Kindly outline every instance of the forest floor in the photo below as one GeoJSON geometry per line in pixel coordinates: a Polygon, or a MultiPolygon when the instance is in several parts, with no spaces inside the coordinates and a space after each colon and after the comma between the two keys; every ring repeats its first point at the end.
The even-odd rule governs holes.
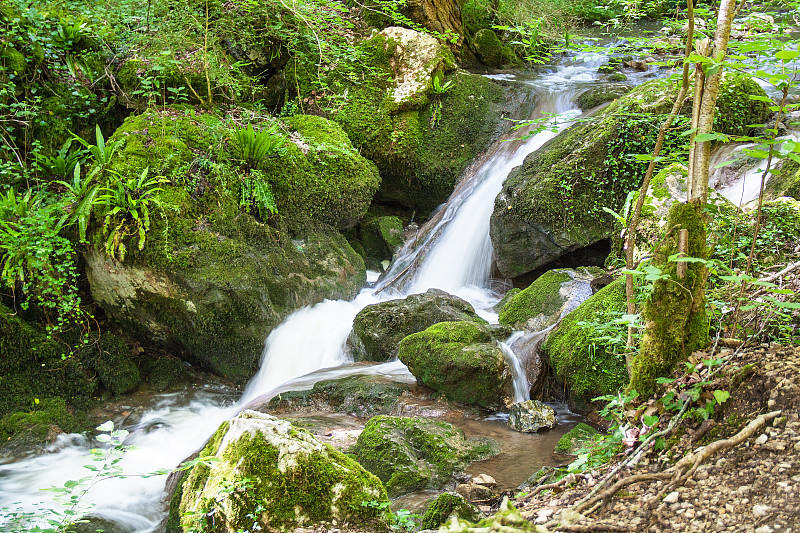
{"type": "MultiPolygon", "coordinates": [[[[699,379],[713,382],[704,389],[726,387],[732,396],[717,408],[714,418],[705,422],[684,420],[664,437],[675,442],[665,451],[646,450],[639,459],[622,468],[604,484],[606,474],[638,453],[634,450],[596,471],[571,476],[559,482],[534,488],[530,495],[516,501],[516,505],[524,518],[550,531],[702,532],[733,531],[744,533],[800,532],[800,348],[773,344],[744,349],[724,349],[713,356],[724,360],[725,371],[710,375],[683,376],[683,380],[699,379]],[[592,490],[598,493],[587,501],[592,490]]],[[[708,359],[710,354],[694,354],[698,360],[708,359]]]]}

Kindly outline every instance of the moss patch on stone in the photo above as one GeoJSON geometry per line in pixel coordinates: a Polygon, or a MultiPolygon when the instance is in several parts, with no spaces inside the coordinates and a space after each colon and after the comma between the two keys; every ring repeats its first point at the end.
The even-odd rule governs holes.
{"type": "Polygon", "coordinates": [[[420,383],[440,392],[451,400],[484,408],[498,408],[504,404],[504,398],[511,397],[512,376],[504,355],[496,343],[490,328],[473,322],[441,322],[431,326],[424,331],[407,336],[400,342],[399,357],[420,383]]]}
{"type": "Polygon", "coordinates": [[[610,353],[604,342],[597,340],[591,327],[577,325],[578,323],[595,321],[603,323],[608,321],[609,314],[625,312],[626,306],[624,278],[620,278],[603,288],[573,311],[564,317],[559,325],[547,338],[542,348],[544,355],[558,378],[566,383],[573,394],[580,398],[588,400],[601,395],[614,393],[626,385],[628,377],[624,357],[620,354],[610,353]]]}
{"type": "Polygon", "coordinates": [[[577,450],[581,448],[586,441],[591,440],[591,438],[599,433],[596,429],[586,424],[581,422],[560,438],[555,447],[555,452],[563,454],[575,454],[577,450]]]}
{"type": "Polygon", "coordinates": [[[217,431],[202,452],[204,456],[212,455],[220,459],[209,466],[196,465],[183,484],[183,495],[180,504],[182,531],[188,531],[196,525],[199,513],[215,511],[218,521],[231,531],[251,528],[254,523],[269,531],[284,530],[304,525],[335,522],[361,524],[378,517],[379,509],[361,504],[368,502],[386,502],[386,492],[379,480],[344,454],[318,442],[307,432],[268,415],[246,411],[217,431]],[[239,487],[236,491],[227,491],[226,486],[239,487]]]}
{"type": "Polygon", "coordinates": [[[472,461],[489,457],[500,452],[495,442],[487,439],[466,439],[462,431],[449,423],[422,418],[404,418],[384,416],[371,418],[365,427],[352,451],[357,461],[368,470],[378,476],[385,484],[389,495],[393,497],[417,490],[440,488],[456,473],[472,461]]]}
{"type": "Polygon", "coordinates": [[[450,516],[454,515],[459,519],[470,521],[475,521],[479,519],[480,515],[478,509],[465,500],[462,496],[452,493],[443,493],[436,498],[427,508],[422,518],[420,525],[420,529],[435,529],[447,522],[450,516]]]}
{"type": "Polygon", "coordinates": [[[506,67],[520,64],[521,60],[517,57],[512,49],[498,38],[496,33],[491,28],[483,28],[478,31],[473,38],[472,45],[476,54],[484,64],[490,67],[497,68],[506,67]]]}
{"type": "Polygon", "coordinates": [[[540,314],[549,315],[558,311],[563,303],[563,299],[558,295],[561,284],[572,279],[567,273],[551,269],[538,278],[530,285],[508,301],[499,313],[499,323],[517,329],[529,319],[540,314]]]}

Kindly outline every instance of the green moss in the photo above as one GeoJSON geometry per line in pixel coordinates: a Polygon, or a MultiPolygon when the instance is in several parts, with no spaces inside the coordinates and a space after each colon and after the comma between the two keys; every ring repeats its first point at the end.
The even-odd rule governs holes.
{"type": "Polygon", "coordinates": [[[488,66],[498,68],[514,65],[518,65],[522,62],[517,58],[512,49],[501,41],[493,30],[488,28],[485,28],[478,31],[473,38],[472,45],[481,61],[488,66]]]}
{"type": "Polygon", "coordinates": [[[800,164],[791,160],[786,160],[777,173],[771,175],[765,187],[765,196],[769,198],[774,198],[786,196],[800,200],[800,164]]]}
{"type": "Polygon", "coordinates": [[[480,515],[478,510],[461,496],[457,494],[449,493],[443,493],[436,498],[428,507],[423,516],[420,525],[420,529],[435,529],[447,522],[450,516],[455,515],[461,520],[475,521],[479,519],[480,515]]]}
{"type": "Polygon", "coordinates": [[[580,423],[560,438],[555,448],[555,453],[568,454],[574,454],[587,440],[591,440],[592,436],[598,434],[598,431],[585,423],[580,423]]]}
{"type": "Polygon", "coordinates": [[[533,283],[511,299],[502,309],[499,314],[499,323],[519,329],[529,319],[541,314],[551,315],[559,310],[564,302],[559,293],[560,284],[572,280],[568,273],[555,270],[550,270],[536,279],[533,283]]]}
{"type": "Polygon", "coordinates": [[[624,312],[626,308],[624,278],[618,278],[584,302],[575,310],[564,317],[559,325],[547,338],[542,348],[543,352],[555,374],[569,386],[572,393],[584,399],[589,399],[606,394],[611,394],[624,387],[627,381],[627,373],[624,359],[621,355],[608,352],[605,344],[597,340],[591,328],[578,326],[578,322],[589,321],[607,322],[608,313],[624,312]]]}
{"type": "Polygon", "coordinates": [[[4,306],[0,305],[0,416],[15,412],[27,412],[36,405],[36,400],[43,401],[52,398],[61,398],[69,405],[80,410],[85,410],[94,403],[94,397],[99,388],[91,373],[78,357],[72,357],[66,346],[47,336],[33,325],[22,320],[4,306]]]}
{"type": "Polygon", "coordinates": [[[427,488],[440,488],[458,471],[472,461],[498,454],[496,443],[473,439],[465,439],[463,432],[451,424],[422,418],[404,418],[384,416],[370,418],[352,451],[357,461],[368,470],[378,476],[385,484],[391,497],[427,488]]]}
{"type": "Polygon", "coordinates": [[[503,398],[510,393],[510,377],[502,351],[495,345],[493,336],[487,327],[472,322],[441,322],[431,326],[424,331],[407,336],[399,344],[399,358],[406,365],[419,382],[440,392],[450,399],[461,403],[487,408],[496,407],[503,404],[503,398]]]}
{"type": "Polygon", "coordinates": [[[679,278],[677,274],[677,262],[667,262],[668,257],[678,252],[678,237],[680,229],[688,229],[688,247],[686,252],[688,257],[706,258],[708,254],[705,224],[696,206],[690,203],[673,203],[667,223],[667,234],[655,251],[653,262],[670,278],[656,281],[651,297],[646,302],[643,314],[647,327],[640,350],[632,361],[630,388],[634,389],[644,398],[650,397],[657,392],[656,378],[668,376],[679,361],[686,360],[692,352],[705,348],[709,342],[709,325],[706,309],[705,285],[708,273],[704,263],[687,263],[685,278],[679,278]]]}
{"type": "Polygon", "coordinates": [[[505,306],[517,295],[523,290],[519,288],[512,288],[505,293],[500,301],[494,306],[493,310],[499,314],[505,306]]]}
{"type": "Polygon", "coordinates": [[[751,95],[763,98],[767,96],[763,88],[756,83],[750,75],[739,73],[727,72],[721,84],[714,119],[714,131],[732,135],[745,135],[749,133],[752,125],[765,124],[770,116],[769,103],[751,99],[751,95]]]}
{"type": "Polygon", "coordinates": [[[97,341],[82,347],[77,351],[77,355],[87,367],[94,369],[104,388],[115,395],[125,394],[135,389],[140,384],[140,376],[138,367],[132,358],[127,344],[120,338],[110,334],[105,334],[97,341]]]}
{"type": "Polygon", "coordinates": [[[195,526],[195,517],[185,513],[214,511],[229,530],[249,529],[255,523],[268,530],[284,530],[308,523],[324,523],[332,520],[362,523],[376,517],[378,510],[361,503],[386,501],[386,494],[379,480],[364,470],[354,461],[332,448],[319,444],[303,430],[291,429],[283,437],[269,436],[264,432],[274,430],[255,427],[252,431],[246,431],[227,444],[223,452],[219,447],[228,428],[221,428],[204,449],[203,455],[210,451],[221,460],[212,464],[208,474],[194,475],[201,465],[195,466],[184,484],[180,508],[183,515],[181,522],[184,532],[195,526]],[[300,450],[279,449],[273,442],[272,437],[283,439],[288,447],[292,446],[287,439],[297,439],[300,450]],[[230,483],[241,489],[232,493],[226,490],[224,483],[230,483]]]}
{"type": "Polygon", "coordinates": [[[0,443],[7,447],[9,441],[13,438],[17,444],[28,446],[45,443],[49,437],[62,432],[68,433],[82,431],[88,422],[84,413],[75,414],[67,405],[63,398],[49,398],[39,402],[32,411],[11,413],[0,418],[0,443]]]}

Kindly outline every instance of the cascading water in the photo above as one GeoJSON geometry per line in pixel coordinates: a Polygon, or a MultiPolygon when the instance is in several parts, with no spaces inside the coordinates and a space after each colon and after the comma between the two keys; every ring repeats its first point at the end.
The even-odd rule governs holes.
{"type": "MultiPolygon", "coordinates": [[[[494,199],[511,169],[521,163],[526,155],[558,133],[547,130],[523,141],[501,143],[493,154],[465,181],[461,183],[423,243],[400,259],[385,279],[390,280],[414,262],[418,266],[403,284],[377,294],[367,288],[353,301],[327,301],[294,313],[271,333],[265,345],[262,366],[237,403],[227,401],[211,390],[202,389],[191,394],[163,395],[158,406],[145,412],[136,424],[126,428],[131,432],[126,444],[136,445],[136,449],[128,451],[119,465],[126,476],[103,481],[95,486],[84,496],[84,501],[93,503],[91,515],[114,521],[117,531],[144,533],[157,531],[165,513],[162,500],[165,479],[159,476],[142,478],[138,474],[173,468],[202,445],[221,423],[252,402],[265,400],[282,391],[309,388],[318,380],[358,373],[385,374],[399,381],[413,381],[407,369],[399,362],[363,367],[321,370],[342,365],[349,360],[345,350],[345,342],[357,311],[372,303],[437,287],[470,300],[483,317],[497,320],[489,309],[498,300],[488,287],[492,254],[489,225],[494,199]]],[[[0,466],[0,507],[12,510],[6,517],[0,516],[0,526],[7,530],[13,528],[15,514],[59,507],[59,503],[41,489],[85,477],[83,465],[92,464],[89,439],[73,436],[63,438],[47,453],[0,466]]],[[[597,67],[605,60],[599,56],[585,61],[561,66],[529,83],[540,94],[540,111],[574,117],[580,113],[570,103],[579,83],[595,79],[597,67]]],[[[527,384],[517,382],[516,400],[527,398],[527,384]]],[[[515,366],[520,364],[506,344],[504,351],[515,366]]],[[[568,124],[562,121],[555,129],[563,129],[568,124]]]]}

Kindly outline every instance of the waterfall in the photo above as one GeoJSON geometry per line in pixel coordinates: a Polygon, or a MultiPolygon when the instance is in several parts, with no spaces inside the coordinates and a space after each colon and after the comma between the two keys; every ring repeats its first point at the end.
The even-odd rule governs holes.
{"type": "MultiPolygon", "coordinates": [[[[162,502],[165,478],[157,476],[142,478],[138,474],[176,467],[182,460],[202,446],[218,425],[255,400],[264,400],[282,391],[309,388],[318,380],[356,373],[385,374],[399,381],[414,381],[401,362],[345,369],[336,368],[351,360],[344,347],[355,316],[365,305],[437,287],[469,300],[483,317],[497,321],[491,307],[498,299],[488,288],[492,257],[489,226],[494,200],[510,170],[558,132],[546,130],[525,140],[503,140],[458,184],[456,192],[433,219],[423,238],[407,244],[385,279],[398,278],[399,282],[386,291],[363,290],[353,301],[328,301],[297,311],[271,332],[266,342],[261,367],[238,402],[232,402],[213,389],[202,388],[184,393],[159,396],[159,404],[143,414],[137,424],[127,428],[131,433],[126,443],[137,447],[127,452],[119,465],[125,475],[96,484],[84,499],[94,504],[91,514],[119,524],[118,532],[147,533],[156,531],[165,514],[162,502]]],[[[63,437],[47,453],[0,466],[0,507],[27,513],[60,506],[51,493],[42,493],[39,489],[82,478],[87,472],[82,466],[93,463],[88,449],[97,446],[86,439],[63,437]]],[[[596,69],[604,59],[597,56],[586,61],[562,65],[527,82],[541,95],[539,113],[562,114],[561,120],[550,123],[558,131],[579,113],[570,102],[579,83],[596,79],[596,69]]],[[[513,338],[502,349],[524,380],[517,358],[509,347],[513,338]]],[[[515,399],[527,398],[527,384],[522,381],[515,383],[515,399]]],[[[0,515],[0,528],[12,527],[14,518],[0,515]]]]}

